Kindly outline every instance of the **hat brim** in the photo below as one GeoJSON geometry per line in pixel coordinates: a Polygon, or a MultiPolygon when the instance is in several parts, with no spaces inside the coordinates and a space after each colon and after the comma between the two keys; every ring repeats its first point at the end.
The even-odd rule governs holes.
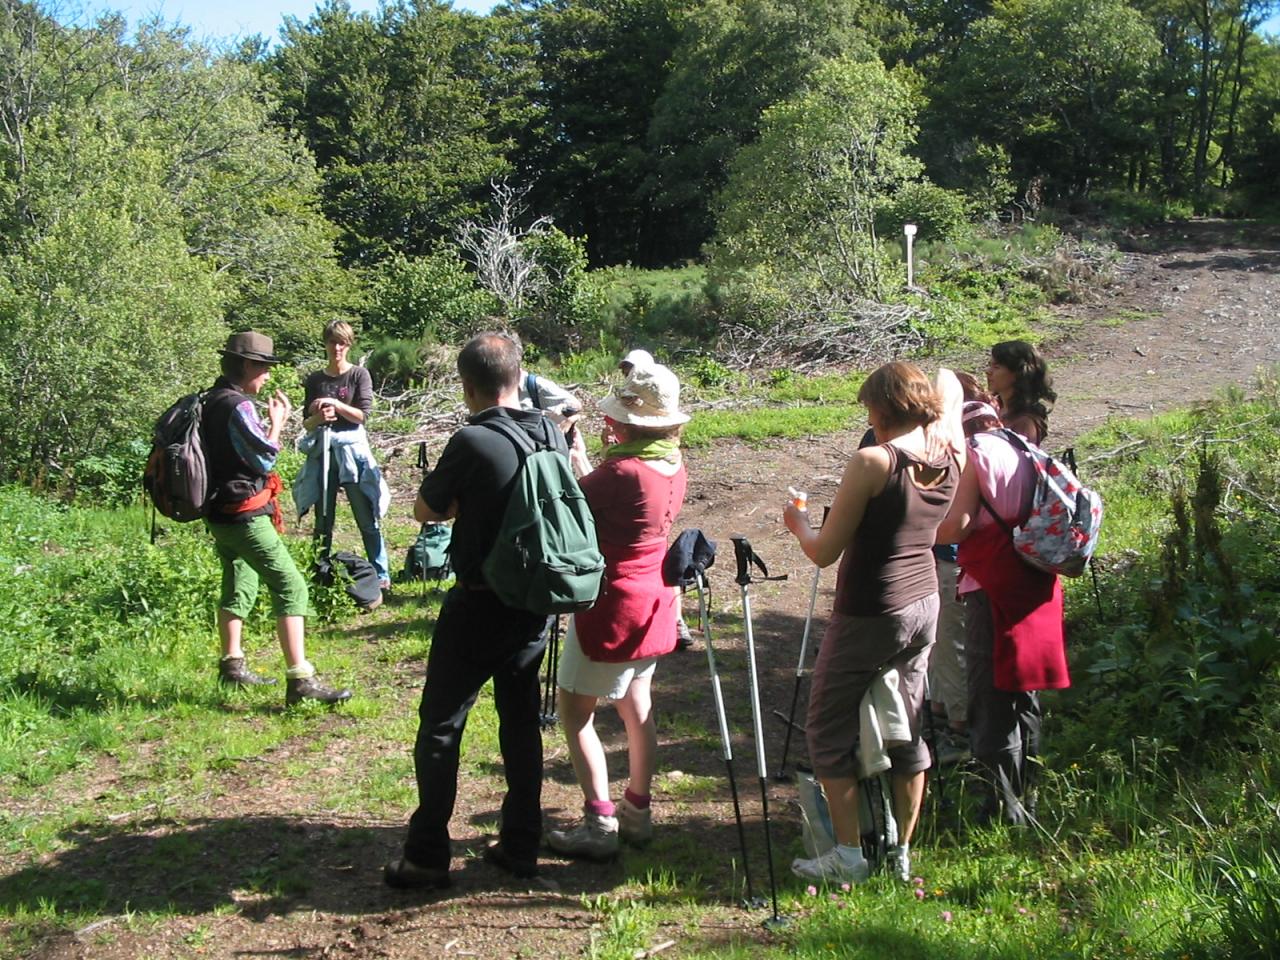
{"type": "Polygon", "coordinates": [[[686,423],[691,419],[689,415],[676,411],[648,415],[638,414],[614,395],[609,395],[599,401],[598,407],[604,414],[617,422],[645,427],[659,427],[676,426],[686,423]]]}
{"type": "Polygon", "coordinates": [[[284,362],[283,358],[274,355],[264,354],[252,351],[246,352],[239,352],[223,349],[219,352],[225,356],[234,356],[265,363],[272,365],[278,365],[284,362]]]}

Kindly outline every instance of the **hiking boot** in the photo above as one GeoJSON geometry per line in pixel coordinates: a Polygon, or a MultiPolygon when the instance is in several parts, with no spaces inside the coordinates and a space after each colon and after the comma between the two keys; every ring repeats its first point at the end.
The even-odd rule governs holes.
{"type": "Polygon", "coordinates": [[[486,847],[483,852],[483,860],[520,879],[530,879],[539,876],[539,868],[536,857],[530,859],[520,858],[509,853],[500,840],[486,847]]]}
{"type": "Polygon", "coordinates": [[[638,808],[624,797],[616,804],[616,815],[619,825],[619,835],[621,840],[636,846],[644,846],[650,842],[653,834],[652,819],[652,808],[638,808]]]}
{"type": "Polygon", "coordinates": [[[964,733],[946,729],[938,735],[936,744],[937,756],[937,762],[939,766],[948,766],[963,763],[970,759],[971,753],[968,736],[964,733]]]}
{"type": "Polygon", "coordinates": [[[352,691],[344,688],[340,689],[329,687],[314,676],[298,679],[287,679],[286,696],[286,706],[293,706],[303,701],[307,700],[330,704],[342,703],[352,698],[352,691]]]}
{"type": "Polygon", "coordinates": [[[693,638],[689,628],[683,619],[678,619],[676,624],[677,630],[677,650],[687,650],[693,645],[693,638]]]}
{"type": "Polygon", "coordinates": [[[547,845],[554,851],[573,857],[605,862],[617,856],[619,845],[619,823],[617,817],[586,813],[581,824],[569,830],[552,830],[547,835],[547,845]]]}
{"type": "Polygon", "coordinates": [[[244,657],[230,657],[221,659],[219,666],[219,681],[223,684],[231,686],[250,686],[275,684],[277,679],[260,676],[248,669],[244,657]]]}
{"type": "Polygon", "coordinates": [[[886,869],[890,875],[904,883],[911,884],[911,869],[909,848],[898,845],[888,847],[886,851],[886,869]]]}
{"type": "Polygon", "coordinates": [[[837,845],[818,857],[811,859],[796,858],[790,866],[794,875],[803,879],[827,882],[846,882],[851,884],[858,884],[867,880],[870,874],[870,864],[864,859],[851,865],[843,858],[837,845]]]}
{"type": "Polygon", "coordinates": [[[384,881],[388,886],[398,889],[439,890],[446,889],[452,886],[448,868],[432,868],[419,866],[404,858],[385,863],[383,870],[384,881]]]}

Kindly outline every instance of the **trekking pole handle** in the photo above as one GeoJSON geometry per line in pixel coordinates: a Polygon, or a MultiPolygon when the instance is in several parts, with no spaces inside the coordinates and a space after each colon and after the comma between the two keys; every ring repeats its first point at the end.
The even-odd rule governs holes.
{"type": "Polygon", "coordinates": [[[743,535],[734,535],[730,537],[734,545],[735,555],[737,566],[735,581],[739,586],[746,586],[754,581],[750,568],[751,563],[758,567],[762,575],[759,579],[777,581],[788,579],[786,574],[775,576],[770,576],[766,565],[753,550],[747,538],[743,535]]]}

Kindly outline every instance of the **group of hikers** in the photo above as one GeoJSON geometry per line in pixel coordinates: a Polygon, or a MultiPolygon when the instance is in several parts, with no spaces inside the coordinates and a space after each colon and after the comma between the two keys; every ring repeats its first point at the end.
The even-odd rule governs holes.
{"type": "MultiPolygon", "coordinates": [[[[469,712],[485,682],[492,680],[506,788],[497,840],[485,849],[484,860],[520,878],[536,877],[542,844],[562,855],[600,860],[616,856],[621,841],[644,845],[653,834],[651,791],[658,745],[651,699],[658,660],[689,642],[676,588],[664,577],[663,562],[688,484],[679,438],[690,416],[681,410],[678,377],[642,349],[626,354],[609,393],[596,405],[603,418],[601,462],[591,465],[579,429],[583,407],[572,394],[523,370],[519,338],[493,330],[473,336],[458,353],[457,370],[469,416],[421,483],[412,512],[419,522],[452,522],[451,563],[456,580],[444,597],[431,640],[414,751],[418,797],[401,855],[383,867],[385,883],[398,888],[443,889],[450,885],[450,821],[456,800],[460,745],[469,712]],[[543,770],[539,673],[548,642],[548,616],[500,602],[483,571],[529,445],[566,456],[592,514],[605,571],[595,604],[570,615],[557,677],[561,725],[583,798],[582,818],[571,827],[543,832],[541,801],[543,770]],[[594,719],[601,702],[612,703],[626,730],[628,778],[616,801],[594,719]]],[[[975,377],[942,369],[933,380],[911,362],[888,362],[869,375],[858,393],[871,427],[846,467],[826,520],[815,526],[803,504],[787,503],[781,518],[807,557],[821,568],[840,560],[834,605],[814,668],[805,728],[810,761],[827,797],[836,845],[791,867],[797,876],[820,881],[858,883],[870,874],[860,843],[857,754],[861,703],[869,687],[893,671],[910,734],[888,747],[899,843],[887,855],[893,872],[910,878],[910,846],[931,761],[921,722],[927,698],[956,740],[965,736],[985,784],[979,819],[1024,824],[1034,813],[1033,767],[1039,748],[1039,690],[1067,686],[1059,579],[1019,561],[1010,533],[1029,509],[1037,474],[1012,431],[1039,445],[1055,398],[1045,361],[1031,344],[1011,340],[993,347],[984,386],[975,377]]],[[[267,397],[265,424],[254,407],[278,358],[270,337],[249,331],[230,336],[200,424],[208,455],[211,494],[205,516],[223,569],[218,611],[222,682],[232,685],[275,683],[246,667],[240,633],[262,579],[268,587],[286,667],[286,701],[344,702],[352,693],[320,682],[304,651],[307,584],[282,543],[281,483],[272,471],[292,405],[280,390],[267,397]]],[[[369,559],[387,590],[390,580],[380,522],[387,496],[363,427],[373,402],[369,374],[347,358],[355,339],[351,327],[338,320],[324,329],[328,366],[307,378],[304,417],[309,442],[328,444],[325,515],[331,519],[339,485],[351,503],[369,559]]]]}

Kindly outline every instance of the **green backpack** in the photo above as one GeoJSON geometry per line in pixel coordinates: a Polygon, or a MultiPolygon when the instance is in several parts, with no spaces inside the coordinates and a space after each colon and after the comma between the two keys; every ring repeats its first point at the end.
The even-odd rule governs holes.
{"type": "Polygon", "coordinates": [[[402,582],[445,580],[452,576],[450,551],[451,537],[451,527],[445,523],[428,522],[423,524],[417,537],[408,550],[401,576],[402,582]]]}
{"type": "Polygon", "coordinates": [[[494,544],[481,566],[486,583],[505,606],[543,614],[571,612],[591,607],[598,594],[605,564],[598,547],[593,516],[578,484],[572,474],[566,457],[554,450],[551,422],[543,418],[544,444],[538,445],[520,426],[501,417],[485,421],[483,425],[505,435],[516,447],[522,462],[494,544]]]}

